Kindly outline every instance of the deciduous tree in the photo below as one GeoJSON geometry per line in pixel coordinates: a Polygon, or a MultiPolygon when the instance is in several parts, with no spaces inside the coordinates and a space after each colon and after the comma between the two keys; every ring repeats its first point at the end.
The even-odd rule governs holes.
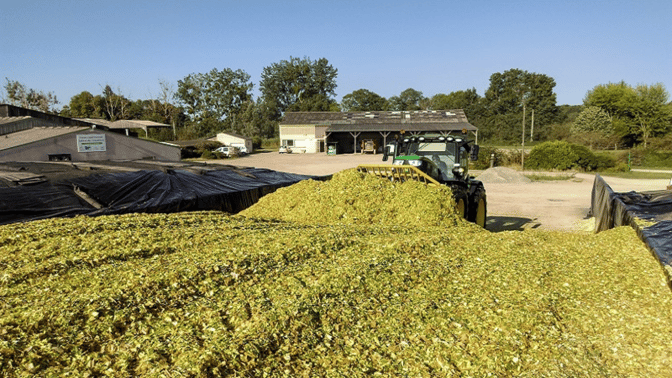
{"type": "MultiPolygon", "coordinates": [[[[515,141],[520,140],[523,109],[527,112],[534,110],[535,118],[535,134],[543,134],[548,126],[556,120],[558,112],[558,108],[556,104],[556,94],[552,91],[556,84],[553,78],[543,74],[533,73],[518,69],[513,69],[500,73],[493,73],[490,78],[490,85],[485,94],[483,104],[488,113],[482,123],[483,133],[490,136],[503,141],[515,141]]],[[[530,127],[531,118],[528,113],[525,123],[530,127]]]]}
{"type": "Polygon", "coordinates": [[[220,71],[215,68],[207,73],[190,74],[183,79],[178,81],[178,88],[175,96],[184,107],[191,121],[196,127],[201,136],[209,135],[222,130],[232,130],[235,126],[235,115],[240,113],[245,103],[251,99],[251,91],[254,85],[249,81],[251,76],[241,69],[235,70],[227,68],[220,71]]]}
{"type": "Polygon", "coordinates": [[[647,85],[637,85],[634,89],[636,96],[631,108],[634,119],[632,130],[640,137],[645,149],[650,138],[655,135],[660,135],[670,130],[670,122],[672,118],[669,110],[668,103],[669,95],[664,86],[660,83],[649,86],[647,85]]]}
{"type": "Polygon", "coordinates": [[[390,110],[403,111],[425,110],[429,105],[429,100],[423,96],[423,93],[412,88],[409,88],[401,92],[399,96],[394,96],[389,98],[389,104],[390,110]]]}
{"type": "Polygon", "coordinates": [[[383,111],[388,109],[388,101],[383,97],[367,89],[358,89],[344,96],[341,102],[341,106],[342,110],[347,112],[352,111],[383,111]]]}
{"type": "Polygon", "coordinates": [[[668,132],[672,116],[668,105],[669,95],[663,84],[645,85],[641,84],[634,87],[622,82],[598,85],[588,92],[584,100],[584,105],[599,107],[609,115],[615,130],[627,144],[641,143],[646,147],[651,137],[668,132]]]}
{"type": "Polygon", "coordinates": [[[332,111],[336,102],[333,98],[335,94],[337,69],[330,65],[327,59],[323,58],[314,61],[307,57],[302,59],[292,57],[263,68],[260,84],[261,97],[267,108],[272,111],[272,120],[279,120],[285,111],[332,111]]]}
{"type": "Polygon", "coordinates": [[[87,91],[82,91],[82,92],[70,98],[69,104],[65,107],[61,113],[65,116],[80,118],[100,118],[103,116],[97,111],[96,100],[94,95],[87,91]]]}
{"type": "Polygon", "coordinates": [[[4,86],[4,96],[5,100],[8,104],[44,112],[49,113],[58,113],[58,109],[56,107],[59,103],[55,94],[48,92],[47,93],[29,88],[20,82],[11,80],[6,77],[6,83],[4,86]]]}

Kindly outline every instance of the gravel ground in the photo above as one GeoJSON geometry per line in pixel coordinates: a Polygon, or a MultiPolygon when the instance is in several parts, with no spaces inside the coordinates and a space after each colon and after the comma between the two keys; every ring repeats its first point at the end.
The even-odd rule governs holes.
{"type": "MultiPolygon", "coordinates": [[[[587,217],[590,207],[592,188],[595,176],[591,174],[577,173],[571,180],[561,181],[525,182],[518,177],[510,176],[508,182],[485,182],[488,201],[488,215],[487,228],[492,231],[535,229],[570,231],[592,230],[592,224],[587,217]]],[[[229,160],[208,161],[213,164],[225,164],[272,169],[279,171],[311,175],[327,175],[362,164],[383,164],[381,155],[371,155],[349,154],[330,156],[323,154],[279,154],[275,152],[264,152],[229,160]]],[[[662,190],[666,188],[669,180],[638,180],[604,177],[608,184],[617,192],[662,190]]],[[[498,175],[511,175],[510,171],[504,169],[504,174],[500,171],[498,175]]],[[[482,172],[471,172],[477,176],[482,172]]]]}

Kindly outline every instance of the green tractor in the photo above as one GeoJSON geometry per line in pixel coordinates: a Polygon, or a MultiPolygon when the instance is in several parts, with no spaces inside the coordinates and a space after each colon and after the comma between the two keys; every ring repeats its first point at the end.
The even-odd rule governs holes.
{"type": "Polygon", "coordinates": [[[370,173],[394,181],[416,180],[432,185],[446,185],[451,188],[457,207],[458,214],[481,227],[485,227],[487,214],[487,204],[485,188],[481,182],[468,175],[469,158],[473,161],[477,160],[479,147],[463,137],[422,135],[410,136],[402,136],[386,146],[384,150],[383,161],[393,158],[392,165],[360,165],[357,169],[362,172],[370,173]]]}

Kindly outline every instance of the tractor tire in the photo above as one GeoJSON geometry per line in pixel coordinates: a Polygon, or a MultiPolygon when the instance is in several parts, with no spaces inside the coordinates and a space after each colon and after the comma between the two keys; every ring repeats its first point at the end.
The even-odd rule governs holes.
{"type": "Polygon", "coordinates": [[[481,227],[486,228],[487,210],[487,199],[485,190],[483,186],[479,185],[473,194],[470,203],[470,207],[468,213],[468,220],[476,224],[481,227]]]}
{"type": "Polygon", "coordinates": [[[468,215],[468,196],[465,190],[461,188],[453,187],[453,195],[456,205],[456,212],[459,217],[466,219],[468,215]]]}

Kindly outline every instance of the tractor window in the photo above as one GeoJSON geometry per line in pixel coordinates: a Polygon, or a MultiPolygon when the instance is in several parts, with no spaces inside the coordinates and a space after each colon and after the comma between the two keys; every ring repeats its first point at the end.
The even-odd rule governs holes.
{"type": "Polygon", "coordinates": [[[455,144],[451,143],[439,142],[433,143],[419,143],[410,143],[408,146],[407,153],[408,155],[429,156],[434,154],[447,155],[455,156],[455,144]]]}
{"type": "Polygon", "coordinates": [[[413,155],[424,156],[432,160],[437,166],[441,172],[441,175],[444,181],[452,180],[454,177],[452,170],[456,161],[456,146],[454,143],[436,142],[431,142],[427,143],[411,143],[408,148],[408,155],[413,155]]]}

